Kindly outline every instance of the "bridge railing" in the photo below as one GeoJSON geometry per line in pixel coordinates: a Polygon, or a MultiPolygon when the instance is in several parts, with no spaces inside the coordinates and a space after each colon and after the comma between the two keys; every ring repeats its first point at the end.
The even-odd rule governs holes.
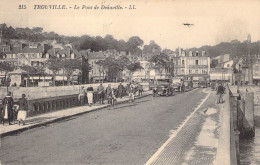
{"type": "Polygon", "coordinates": [[[234,118],[233,113],[231,108],[230,97],[230,91],[228,87],[227,87],[225,96],[224,97],[225,102],[221,111],[221,124],[219,141],[218,143],[218,147],[215,164],[218,165],[237,165],[238,163],[238,159],[239,155],[237,152],[238,146],[236,142],[237,139],[236,134],[234,127],[234,118]]]}

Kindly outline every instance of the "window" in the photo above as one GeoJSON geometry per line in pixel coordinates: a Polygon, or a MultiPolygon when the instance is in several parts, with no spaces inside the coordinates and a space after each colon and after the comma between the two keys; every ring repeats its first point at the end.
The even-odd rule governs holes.
{"type": "Polygon", "coordinates": [[[200,53],[196,52],[196,56],[199,56],[199,54],[200,53]]]}
{"type": "Polygon", "coordinates": [[[185,63],[183,59],[182,61],[182,65],[183,67],[185,63]]]}
{"type": "Polygon", "coordinates": [[[195,65],[198,65],[199,63],[199,61],[197,60],[195,60],[195,65]]]}
{"type": "Polygon", "coordinates": [[[230,67],[230,64],[227,64],[227,67],[230,67]]]}
{"type": "Polygon", "coordinates": [[[64,54],[62,54],[62,57],[65,58],[67,56],[64,54]]]}
{"type": "Polygon", "coordinates": [[[57,58],[60,58],[60,56],[61,55],[57,54],[57,58]]]}
{"type": "Polygon", "coordinates": [[[189,73],[190,74],[192,74],[192,70],[190,68],[189,73]]]}
{"type": "Polygon", "coordinates": [[[198,74],[198,69],[197,70],[196,68],[195,73],[198,74]]]}

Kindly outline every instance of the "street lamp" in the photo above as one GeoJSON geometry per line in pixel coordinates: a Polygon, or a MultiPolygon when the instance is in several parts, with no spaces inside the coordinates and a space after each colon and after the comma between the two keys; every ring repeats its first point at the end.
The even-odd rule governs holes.
{"type": "Polygon", "coordinates": [[[224,66],[222,66],[221,70],[222,68],[222,83],[221,83],[223,86],[224,82],[223,84],[224,76],[224,66]]]}

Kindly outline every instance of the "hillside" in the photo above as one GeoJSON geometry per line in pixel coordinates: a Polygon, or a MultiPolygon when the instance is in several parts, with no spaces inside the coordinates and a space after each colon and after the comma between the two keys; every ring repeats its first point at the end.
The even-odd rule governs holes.
{"type": "Polygon", "coordinates": [[[250,49],[250,54],[260,54],[260,41],[254,42],[253,42],[250,44],[247,43],[247,41],[241,42],[237,40],[234,40],[230,42],[223,42],[217,45],[213,46],[203,46],[199,48],[193,48],[186,50],[189,51],[200,51],[198,52],[205,51],[211,57],[215,57],[224,54],[230,54],[232,58],[233,57],[241,57],[248,54],[250,49]]]}

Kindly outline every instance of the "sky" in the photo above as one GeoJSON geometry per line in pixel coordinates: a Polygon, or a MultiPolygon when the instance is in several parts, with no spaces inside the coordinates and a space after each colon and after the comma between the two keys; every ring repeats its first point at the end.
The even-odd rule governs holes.
{"type": "Polygon", "coordinates": [[[5,23],[9,26],[18,27],[28,27],[30,28],[40,26],[47,32],[53,31],[61,35],[74,36],[88,35],[93,36],[100,36],[104,37],[107,34],[112,34],[114,38],[127,40],[132,36],[139,36],[147,45],[152,39],[163,48],[174,49],[178,47],[186,48],[199,47],[205,45],[215,45],[221,42],[234,40],[245,41],[250,33],[252,41],[260,40],[260,0],[180,0],[141,0],[137,1],[119,0],[19,0],[15,1],[5,0],[0,0],[0,23],[5,23]],[[88,6],[96,6],[101,7],[101,5],[110,6],[120,5],[124,10],[81,9],[83,5],[88,6]],[[67,9],[62,10],[56,9],[34,9],[34,5],[66,5],[67,9]],[[26,9],[18,9],[18,5],[26,5],[26,9]],[[189,27],[182,24],[185,23],[190,23],[195,25],[189,27]],[[130,5],[135,5],[135,9],[128,9],[130,5]],[[76,4],[80,9],[73,9],[76,4]]]}

